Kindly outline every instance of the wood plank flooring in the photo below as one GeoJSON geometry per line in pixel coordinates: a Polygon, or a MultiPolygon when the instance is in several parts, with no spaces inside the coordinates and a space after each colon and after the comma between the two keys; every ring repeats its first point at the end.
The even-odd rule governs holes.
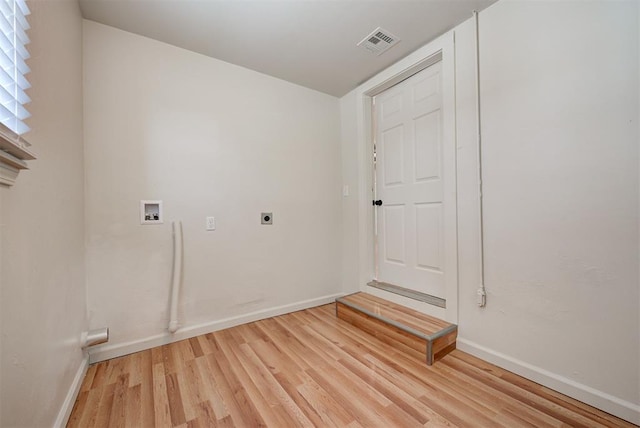
{"type": "Polygon", "coordinates": [[[221,426],[252,427],[256,426],[285,427],[301,426],[354,427],[470,426],[477,427],[629,427],[633,425],[457,350],[453,351],[433,366],[426,366],[424,360],[400,352],[335,316],[335,306],[331,304],[236,327],[107,361],[90,366],[69,421],[68,427],[206,427],[221,426]]]}

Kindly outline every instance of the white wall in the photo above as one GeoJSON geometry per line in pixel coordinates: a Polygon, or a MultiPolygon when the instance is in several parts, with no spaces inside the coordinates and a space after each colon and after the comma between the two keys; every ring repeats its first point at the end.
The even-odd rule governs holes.
{"type": "Polygon", "coordinates": [[[359,290],[358,271],[354,267],[358,266],[359,260],[358,244],[359,228],[359,212],[358,197],[360,193],[358,177],[358,169],[354,167],[352,160],[358,159],[357,131],[356,100],[355,92],[354,90],[340,99],[341,129],[341,147],[342,173],[343,186],[347,186],[348,196],[343,194],[342,215],[343,232],[342,237],[342,288],[345,293],[353,293],[359,290]]]}
{"type": "MultiPolygon", "coordinates": [[[[460,347],[638,423],[640,398],[640,339],[638,217],[638,2],[547,2],[502,0],[480,13],[486,273],[487,308],[476,307],[476,291],[479,283],[478,250],[473,21],[455,27],[456,45],[459,241],[459,307],[460,347]]],[[[344,110],[361,108],[352,93],[342,99],[343,117],[350,117],[344,110]]],[[[357,129],[342,139],[347,146],[357,139],[357,129]]],[[[357,157],[351,156],[345,169],[358,168],[357,157]]],[[[345,230],[356,226],[358,220],[345,217],[345,230]]],[[[361,187],[368,178],[362,172],[359,177],[361,187]]],[[[343,148],[343,153],[352,153],[352,148],[343,148]]]]}
{"type": "Polygon", "coordinates": [[[53,426],[73,385],[74,378],[83,365],[83,355],[80,349],[80,334],[87,326],[86,313],[84,252],[84,188],[83,184],[81,40],[82,23],[77,1],[41,1],[29,3],[31,10],[29,34],[32,42],[28,47],[31,54],[29,79],[33,86],[28,92],[33,101],[28,107],[33,116],[28,120],[32,130],[27,136],[39,158],[29,163],[31,170],[21,172],[13,188],[0,187],[0,277],[1,349],[0,380],[1,426],[53,426]]]}
{"type": "MultiPolygon", "coordinates": [[[[486,274],[490,306],[483,311],[474,304],[474,272],[462,269],[460,322],[464,338],[635,404],[640,401],[640,382],[638,344],[640,340],[638,259],[638,113],[637,2],[537,3],[502,2],[481,14],[482,83],[486,274]]],[[[470,50],[471,25],[458,29],[460,63],[470,50]]],[[[461,199],[471,198],[472,190],[461,187],[461,199]]],[[[458,78],[466,79],[463,62],[458,78]]],[[[469,148],[470,139],[459,142],[469,148]]]]}
{"type": "Polygon", "coordinates": [[[105,349],[134,350],[141,342],[166,335],[172,254],[171,220],[181,219],[184,224],[184,279],[179,313],[182,329],[213,328],[222,320],[258,312],[265,314],[276,308],[341,292],[341,176],[339,99],[280,80],[91,21],[84,21],[84,80],[88,288],[91,327],[110,326],[111,342],[105,349]],[[140,226],[138,208],[141,199],[163,199],[165,224],[140,226]],[[260,224],[260,212],[273,212],[275,224],[266,227],[260,224]],[[205,216],[216,216],[217,231],[205,232],[205,216]]]}

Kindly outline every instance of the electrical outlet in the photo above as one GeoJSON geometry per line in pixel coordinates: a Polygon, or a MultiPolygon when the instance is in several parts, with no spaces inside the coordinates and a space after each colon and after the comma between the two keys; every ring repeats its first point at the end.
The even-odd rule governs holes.
{"type": "Polygon", "coordinates": [[[271,225],[273,222],[273,214],[271,213],[263,213],[265,212],[261,213],[261,224],[266,225],[271,225]]]}
{"type": "Polygon", "coordinates": [[[215,230],[215,218],[213,217],[207,217],[206,220],[206,230],[211,231],[215,230]]]}

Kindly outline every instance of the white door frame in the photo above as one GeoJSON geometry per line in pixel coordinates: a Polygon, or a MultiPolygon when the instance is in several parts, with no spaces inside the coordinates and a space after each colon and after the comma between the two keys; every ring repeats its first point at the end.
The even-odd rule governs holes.
{"type": "MultiPolygon", "coordinates": [[[[359,219],[359,250],[358,277],[361,291],[381,295],[377,290],[366,285],[375,275],[374,235],[375,231],[373,202],[374,190],[372,97],[376,95],[432,64],[435,57],[442,53],[443,94],[455,94],[455,71],[454,32],[450,31],[391,66],[369,80],[356,89],[357,113],[357,137],[358,141],[359,203],[358,215],[359,219]]],[[[458,323],[458,280],[457,265],[452,274],[452,281],[447,286],[446,297],[447,305],[446,310],[400,296],[384,294],[385,298],[446,320],[454,323],[458,323]]],[[[455,97],[443,96],[443,111],[455,114],[455,97]]],[[[455,145],[455,118],[451,117],[445,126],[451,127],[452,136],[455,145]]],[[[454,180],[457,176],[457,172],[453,172],[454,180]]]]}

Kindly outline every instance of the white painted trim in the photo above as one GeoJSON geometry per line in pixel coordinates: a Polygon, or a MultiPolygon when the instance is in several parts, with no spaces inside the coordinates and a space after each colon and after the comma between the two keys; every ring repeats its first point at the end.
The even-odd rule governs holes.
{"type": "Polygon", "coordinates": [[[83,381],[89,366],[89,356],[85,355],[82,360],[60,410],[54,424],[54,428],[60,428],[66,426],[72,411],[83,381]]]}
{"type": "MultiPolygon", "coordinates": [[[[19,170],[5,163],[0,159],[0,184],[8,186],[14,185],[18,175],[19,170]]],[[[4,155],[0,154],[0,158],[3,156],[11,156],[7,154],[4,155]]]]}
{"type": "Polygon", "coordinates": [[[640,426],[640,405],[629,402],[557,374],[482,346],[465,338],[457,337],[457,348],[461,350],[526,378],[547,387],[585,403],[640,426]]]}
{"type": "Polygon", "coordinates": [[[0,124],[0,185],[10,186],[14,185],[20,170],[29,169],[25,161],[36,159],[35,154],[28,148],[32,145],[16,134],[4,125],[0,124]]]}
{"type": "Polygon", "coordinates": [[[98,362],[163,345],[205,334],[248,323],[334,302],[336,298],[344,296],[345,292],[329,295],[253,312],[223,319],[181,328],[174,334],[166,333],[124,343],[110,345],[98,346],[89,350],[90,363],[98,362]]]}
{"type": "Polygon", "coordinates": [[[358,192],[358,244],[359,248],[358,277],[360,291],[365,291],[367,283],[375,278],[374,254],[374,212],[371,203],[373,196],[373,182],[374,178],[373,163],[372,131],[370,118],[372,114],[372,97],[364,93],[377,85],[375,84],[370,85],[366,83],[356,90],[356,101],[357,105],[356,112],[358,152],[358,181],[359,185],[358,192]]]}
{"type": "MultiPolygon", "coordinates": [[[[445,124],[444,128],[449,130],[452,142],[457,148],[455,120],[455,47],[454,32],[450,31],[436,39],[379,73],[357,88],[355,94],[358,105],[357,112],[357,127],[359,186],[359,259],[358,274],[360,291],[372,292],[366,284],[376,278],[375,269],[373,208],[371,202],[373,198],[373,172],[372,126],[371,111],[372,97],[391,82],[421,70],[426,60],[442,52],[443,76],[451,76],[443,80],[443,93],[451,95],[443,97],[443,108],[453,113],[449,124],[445,124]]],[[[451,272],[446,292],[447,308],[440,317],[452,323],[458,324],[458,282],[457,249],[455,253],[456,265],[447,269],[451,272]]],[[[457,190],[457,161],[453,159],[453,187],[457,190]]],[[[453,220],[457,232],[457,207],[452,206],[455,212],[453,220]]],[[[457,206],[457,195],[453,195],[453,204],[457,206]]],[[[452,238],[457,246],[457,236],[452,238]]]]}
{"type": "Polygon", "coordinates": [[[32,145],[23,138],[12,131],[4,125],[0,123],[0,150],[9,153],[16,158],[22,160],[33,160],[37,158],[30,148],[32,145]]]}

